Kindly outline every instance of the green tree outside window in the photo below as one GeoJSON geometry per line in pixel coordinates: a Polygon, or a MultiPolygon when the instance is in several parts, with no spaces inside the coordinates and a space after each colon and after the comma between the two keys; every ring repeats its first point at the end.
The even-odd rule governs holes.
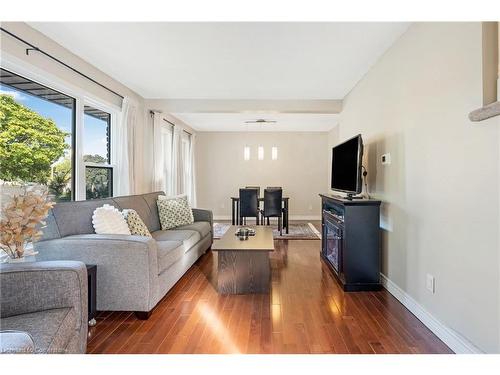
{"type": "Polygon", "coordinates": [[[0,179],[7,181],[34,182],[42,184],[47,184],[51,176],[51,166],[62,157],[68,146],[65,142],[66,133],[59,129],[53,120],[46,118],[17,102],[10,95],[0,95],[0,179]]]}

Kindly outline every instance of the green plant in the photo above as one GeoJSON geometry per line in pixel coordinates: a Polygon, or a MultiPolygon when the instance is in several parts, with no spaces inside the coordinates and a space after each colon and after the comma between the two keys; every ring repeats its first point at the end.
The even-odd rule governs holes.
{"type": "Polygon", "coordinates": [[[49,183],[49,188],[51,193],[55,195],[58,199],[64,198],[64,194],[71,193],[68,186],[71,180],[71,161],[69,157],[65,157],[62,161],[58,163],[53,166],[53,171],[52,176],[49,183]]]}
{"type": "MultiPolygon", "coordinates": [[[[111,183],[110,170],[105,168],[89,167],[86,170],[85,178],[86,182],[86,198],[88,199],[105,198],[110,196],[109,191],[109,184],[111,183]]],[[[84,162],[90,162],[100,164],[107,164],[107,159],[99,155],[83,155],[84,162]]]]}
{"type": "Polygon", "coordinates": [[[0,179],[7,181],[16,181],[35,182],[44,184],[48,182],[51,172],[51,165],[60,158],[68,147],[65,142],[66,133],[60,130],[52,119],[45,118],[27,107],[17,102],[10,95],[0,95],[0,179]]]}

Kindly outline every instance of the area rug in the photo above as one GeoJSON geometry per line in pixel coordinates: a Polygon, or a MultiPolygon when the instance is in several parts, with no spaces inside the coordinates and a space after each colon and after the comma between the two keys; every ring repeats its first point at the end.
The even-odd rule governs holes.
{"type": "MultiPolygon", "coordinates": [[[[273,225],[269,226],[273,229],[273,235],[274,239],[295,240],[317,240],[321,239],[321,233],[316,229],[312,223],[289,223],[289,232],[287,235],[284,229],[281,236],[280,236],[277,225],[273,225]]],[[[215,222],[214,225],[214,239],[220,239],[224,235],[231,225],[228,223],[219,223],[215,222]]],[[[250,224],[249,227],[253,227],[250,224]]]]}

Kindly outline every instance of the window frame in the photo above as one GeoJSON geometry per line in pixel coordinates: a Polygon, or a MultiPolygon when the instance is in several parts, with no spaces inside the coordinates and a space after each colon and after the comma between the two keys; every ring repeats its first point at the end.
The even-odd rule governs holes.
{"type": "MultiPolygon", "coordinates": [[[[106,112],[111,115],[111,133],[116,135],[117,120],[122,111],[122,107],[106,101],[91,94],[83,89],[64,80],[49,72],[7,53],[2,53],[1,67],[13,73],[57,91],[75,99],[75,107],[73,123],[72,145],[72,159],[74,159],[73,172],[73,179],[75,184],[74,191],[72,191],[72,200],[77,201],[86,200],[85,171],[85,166],[83,160],[83,137],[84,115],[84,106],[89,105],[106,112]]],[[[113,143],[114,137],[110,137],[111,157],[111,163],[114,167],[116,145],[113,143]]],[[[113,175],[112,191],[116,191],[117,183],[116,168],[113,168],[113,175]]]]}
{"type": "MultiPolygon", "coordinates": [[[[17,72],[15,69],[12,69],[1,64],[0,67],[5,70],[22,78],[45,87],[48,89],[53,90],[70,98],[73,100],[73,106],[71,118],[71,145],[70,143],[71,151],[71,201],[76,200],[77,190],[77,164],[76,155],[75,151],[77,143],[76,139],[77,125],[76,127],[77,119],[77,100],[76,96],[71,95],[64,91],[45,83],[31,77],[27,74],[17,72]]],[[[37,96],[29,93],[25,93],[25,95],[32,95],[36,97],[37,96]]],[[[7,83],[3,85],[10,87],[7,83]]],[[[14,87],[11,87],[15,90],[19,90],[14,87]]],[[[38,98],[42,100],[47,100],[42,98],[38,98]]]]}
{"type": "Polygon", "coordinates": [[[107,144],[109,163],[101,163],[85,162],[83,159],[83,146],[84,138],[83,134],[80,138],[82,141],[80,147],[82,152],[80,158],[82,165],[82,180],[78,183],[82,185],[84,200],[87,200],[86,195],[86,168],[88,167],[108,169],[111,169],[111,198],[117,189],[116,162],[116,143],[114,135],[116,132],[118,114],[111,107],[107,106],[101,102],[92,99],[86,98],[83,103],[82,122],[82,134],[84,132],[85,123],[84,119],[85,115],[84,110],[85,106],[89,106],[93,108],[107,113],[110,115],[109,130],[109,140],[107,144]]]}
{"type": "MultiPolygon", "coordinates": [[[[112,198],[114,193],[115,188],[114,187],[114,180],[115,182],[114,175],[115,170],[114,168],[110,166],[105,164],[91,163],[85,163],[84,161],[85,167],[85,172],[87,168],[93,168],[104,169],[108,170],[111,169],[111,180],[110,193],[110,197],[105,197],[108,198],[112,198]]],[[[93,200],[91,199],[87,199],[87,198],[84,200],[93,200]]],[[[86,189],[86,183],[85,185],[85,191],[86,189]]],[[[100,198],[95,198],[98,199],[100,198]]],[[[101,198],[104,199],[106,198],[101,198]]]]}

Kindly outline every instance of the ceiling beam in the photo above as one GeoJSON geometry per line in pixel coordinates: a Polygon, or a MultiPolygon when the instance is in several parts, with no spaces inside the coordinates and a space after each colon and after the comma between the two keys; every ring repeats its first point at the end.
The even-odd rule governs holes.
{"type": "Polygon", "coordinates": [[[147,99],[145,102],[146,107],[150,109],[156,109],[172,113],[305,113],[328,114],[337,114],[341,112],[342,108],[342,100],[254,100],[250,99],[246,100],[202,99],[147,99]]]}

